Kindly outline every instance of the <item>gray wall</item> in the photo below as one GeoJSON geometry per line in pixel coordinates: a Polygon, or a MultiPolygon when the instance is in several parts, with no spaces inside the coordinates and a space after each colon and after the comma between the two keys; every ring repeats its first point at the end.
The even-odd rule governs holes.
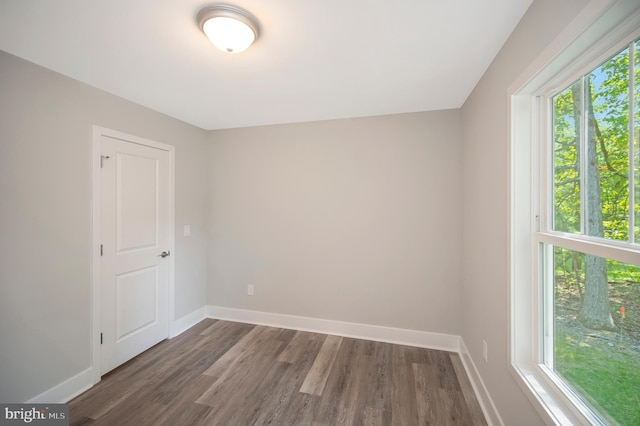
{"type": "Polygon", "coordinates": [[[21,402],[28,400],[88,368],[91,361],[90,335],[91,193],[91,167],[92,125],[98,125],[176,146],[176,278],[175,313],[178,318],[204,305],[206,298],[206,232],[208,167],[205,156],[206,132],[199,129],[34,65],[0,51],[0,285],[0,402],[21,402]],[[192,237],[182,237],[183,224],[192,225],[192,237]]]}
{"type": "Polygon", "coordinates": [[[462,108],[462,125],[463,195],[464,199],[463,236],[462,337],[506,425],[537,425],[543,423],[509,372],[508,340],[510,313],[508,266],[508,180],[509,168],[508,147],[510,142],[509,127],[509,101],[506,90],[578,12],[586,4],[587,0],[536,0],[532,5],[462,108]],[[482,338],[488,342],[489,362],[485,364],[482,358],[482,338]]]}
{"type": "Polygon", "coordinates": [[[211,214],[208,220],[211,234],[210,247],[208,304],[213,305],[459,335],[460,329],[461,183],[460,110],[442,111],[217,131],[211,132],[209,149],[211,214]],[[255,285],[255,296],[247,296],[247,284],[255,285]]]}

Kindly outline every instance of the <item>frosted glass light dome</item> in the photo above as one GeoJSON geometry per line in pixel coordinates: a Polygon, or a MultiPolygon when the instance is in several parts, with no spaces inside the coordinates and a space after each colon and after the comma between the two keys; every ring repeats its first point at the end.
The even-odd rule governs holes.
{"type": "Polygon", "coordinates": [[[245,50],[255,42],[259,35],[259,26],[256,19],[248,12],[240,8],[234,6],[223,4],[218,4],[206,8],[200,11],[198,15],[198,23],[203,31],[214,45],[219,49],[228,53],[239,53],[245,50]]]}

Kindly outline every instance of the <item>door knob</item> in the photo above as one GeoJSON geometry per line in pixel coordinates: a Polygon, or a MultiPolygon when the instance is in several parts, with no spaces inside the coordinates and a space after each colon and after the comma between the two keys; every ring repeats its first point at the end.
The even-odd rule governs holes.
{"type": "Polygon", "coordinates": [[[164,258],[170,255],[170,251],[163,251],[159,256],[163,258],[164,258]]]}

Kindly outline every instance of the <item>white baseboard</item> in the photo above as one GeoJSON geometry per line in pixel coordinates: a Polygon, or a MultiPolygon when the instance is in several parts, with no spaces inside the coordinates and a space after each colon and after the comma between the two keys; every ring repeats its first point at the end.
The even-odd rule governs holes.
{"type": "Polygon", "coordinates": [[[460,357],[475,393],[489,426],[499,425],[504,426],[504,424],[494,403],[476,367],[462,338],[460,338],[460,357]]]}
{"type": "MultiPolygon", "coordinates": [[[[29,400],[25,403],[65,403],[69,401],[92,387],[96,382],[94,375],[94,369],[91,367],[60,383],[52,388],[29,400]]],[[[170,327],[170,338],[176,337],[196,324],[206,318],[206,310],[204,306],[195,311],[173,322],[170,327]]]]}
{"type": "Polygon", "coordinates": [[[202,305],[202,307],[174,321],[171,325],[170,329],[169,338],[173,338],[179,335],[201,321],[206,318],[206,307],[202,305]]]}
{"type": "Polygon", "coordinates": [[[334,335],[404,345],[456,352],[460,350],[460,336],[405,329],[313,318],[231,308],[215,306],[207,306],[206,316],[210,318],[240,322],[334,335]]]}
{"type": "Polygon", "coordinates": [[[65,403],[69,401],[90,388],[94,385],[93,378],[93,368],[89,368],[72,377],[29,400],[25,403],[65,403]]]}

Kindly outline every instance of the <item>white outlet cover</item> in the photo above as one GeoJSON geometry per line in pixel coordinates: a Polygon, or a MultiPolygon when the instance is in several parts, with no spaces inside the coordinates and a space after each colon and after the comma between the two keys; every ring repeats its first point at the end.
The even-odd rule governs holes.
{"type": "Polygon", "coordinates": [[[184,225],[184,236],[190,236],[191,234],[191,229],[190,225],[184,225]]]}

